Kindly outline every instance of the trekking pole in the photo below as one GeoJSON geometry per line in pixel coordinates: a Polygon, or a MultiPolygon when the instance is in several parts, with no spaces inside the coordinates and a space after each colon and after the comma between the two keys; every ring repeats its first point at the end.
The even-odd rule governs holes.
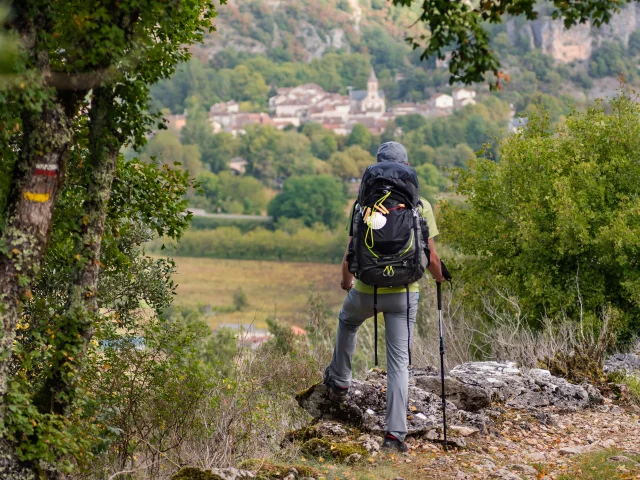
{"type": "Polygon", "coordinates": [[[445,453],[447,450],[447,437],[446,408],[445,386],[444,363],[444,345],[443,340],[442,317],[442,300],[441,283],[437,281],[437,293],[438,315],[439,332],[440,352],[441,374],[442,400],[443,425],[444,441],[443,445],[445,453]]]}
{"type": "MultiPolygon", "coordinates": [[[[443,444],[445,453],[447,450],[447,434],[446,411],[445,379],[444,368],[444,347],[442,321],[442,294],[441,283],[437,281],[437,298],[438,316],[439,332],[440,352],[442,400],[443,424],[443,437],[444,441],[443,444]]],[[[447,281],[451,282],[452,278],[450,273],[442,261],[441,262],[441,269],[443,276],[447,281]]]]}

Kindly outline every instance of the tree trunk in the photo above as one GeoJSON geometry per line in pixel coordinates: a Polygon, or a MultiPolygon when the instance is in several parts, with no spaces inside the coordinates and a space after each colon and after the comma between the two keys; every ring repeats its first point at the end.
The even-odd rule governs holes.
{"type": "Polygon", "coordinates": [[[79,250],[79,260],[76,266],[73,282],[70,286],[66,313],[59,328],[68,335],[64,350],[70,357],[62,359],[43,386],[35,400],[41,409],[62,415],[72,398],[72,392],[79,367],[95,330],[95,326],[99,312],[97,292],[100,266],[101,243],[104,232],[111,190],[121,143],[114,136],[112,111],[115,96],[112,86],[94,88],[89,116],[89,154],[85,164],[90,173],[87,185],[87,196],[82,208],[83,218],[77,221],[82,226],[81,243],[79,250]]]}
{"type": "MultiPolygon", "coordinates": [[[[90,315],[98,312],[97,292],[100,263],[101,242],[104,232],[108,206],[121,143],[114,136],[113,120],[109,116],[115,97],[113,88],[108,87],[95,88],[90,112],[89,131],[89,151],[88,166],[92,170],[87,190],[87,198],[84,204],[85,219],[83,222],[81,255],[84,262],[78,273],[70,292],[70,310],[86,310],[90,315]]],[[[83,331],[84,341],[91,340],[94,329],[89,325],[83,331]]]]}
{"type": "Polygon", "coordinates": [[[8,199],[7,224],[0,240],[0,319],[2,331],[0,331],[0,397],[6,393],[9,362],[22,302],[31,296],[29,285],[38,272],[51,231],[53,211],[64,176],[66,157],[72,137],[71,121],[60,103],[45,105],[40,113],[27,113],[23,115],[24,143],[15,173],[16,177],[8,199]]]}

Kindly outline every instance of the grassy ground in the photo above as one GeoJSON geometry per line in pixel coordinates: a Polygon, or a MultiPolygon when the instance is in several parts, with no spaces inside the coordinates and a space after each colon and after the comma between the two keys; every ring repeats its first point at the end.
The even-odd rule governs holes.
{"type": "Polygon", "coordinates": [[[341,305],[345,293],[339,288],[340,276],[340,265],[215,259],[176,257],[177,273],[174,279],[178,285],[176,305],[196,307],[211,305],[214,310],[222,310],[209,317],[212,326],[224,323],[239,323],[248,324],[255,321],[257,327],[261,328],[265,326],[265,319],[276,312],[278,318],[294,324],[303,324],[305,307],[307,300],[310,286],[326,300],[331,309],[337,311],[341,305]],[[240,311],[224,312],[233,308],[233,295],[241,287],[248,298],[249,305],[240,311]]]}
{"type": "Polygon", "coordinates": [[[566,474],[560,476],[557,480],[605,480],[616,479],[627,480],[636,479],[640,478],[640,456],[613,449],[595,452],[580,456],[571,470],[566,474]]]}

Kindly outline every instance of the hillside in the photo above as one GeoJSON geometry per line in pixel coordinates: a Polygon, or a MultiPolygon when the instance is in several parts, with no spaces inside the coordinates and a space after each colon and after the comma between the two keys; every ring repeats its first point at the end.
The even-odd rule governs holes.
{"type": "MultiPolygon", "coordinates": [[[[369,55],[376,70],[387,68],[394,74],[408,74],[419,63],[419,52],[412,52],[404,40],[409,36],[416,37],[425,32],[421,24],[415,24],[418,10],[393,6],[386,0],[284,0],[276,1],[260,0],[242,1],[233,0],[221,8],[216,23],[218,31],[208,36],[204,43],[194,48],[195,55],[204,62],[218,62],[221,54],[228,50],[266,56],[276,62],[308,62],[332,51],[339,51],[369,55]]],[[[510,18],[503,24],[490,24],[492,39],[507,72],[516,76],[523,71],[534,71],[543,84],[547,81],[536,66],[523,60],[521,54],[534,49],[548,56],[560,66],[568,66],[573,77],[565,89],[573,93],[582,91],[592,98],[599,95],[604,86],[598,81],[593,95],[587,94],[593,87],[580,72],[592,78],[617,75],[626,69],[620,58],[637,55],[639,35],[634,33],[640,25],[640,6],[634,3],[624,7],[621,13],[614,16],[610,24],[598,29],[586,23],[567,31],[559,20],[554,20],[543,10],[537,21],[527,22],[521,18],[510,18]],[[598,54],[604,47],[608,58],[600,59],[598,54]]],[[[628,69],[627,76],[637,74],[634,68],[628,69]]],[[[447,78],[441,78],[439,84],[445,87],[447,78]]],[[[433,58],[427,63],[434,67],[436,62],[433,58]]],[[[433,72],[438,78],[443,75],[433,72]]]]}

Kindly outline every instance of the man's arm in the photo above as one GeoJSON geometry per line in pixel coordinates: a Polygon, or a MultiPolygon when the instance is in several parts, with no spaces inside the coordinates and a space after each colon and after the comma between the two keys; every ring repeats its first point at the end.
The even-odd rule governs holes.
{"type": "Polygon", "coordinates": [[[430,253],[430,263],[428,269],[432,276],[437,282],[442,283],[446,281],[442,273],[440,259],[435,247],[435,243],[433,238],[429,238],[428,242],[430,253]]]}
{"type": "Polygon", "coordinates": [[[353,287],[354,281],[354,277],[349,270],[349,266],[347,258],[349,251],[349,246],[352,240],[351,235],[343,258],[342,267],[342,275],[341,288],[347,291],[353,287]]]}

